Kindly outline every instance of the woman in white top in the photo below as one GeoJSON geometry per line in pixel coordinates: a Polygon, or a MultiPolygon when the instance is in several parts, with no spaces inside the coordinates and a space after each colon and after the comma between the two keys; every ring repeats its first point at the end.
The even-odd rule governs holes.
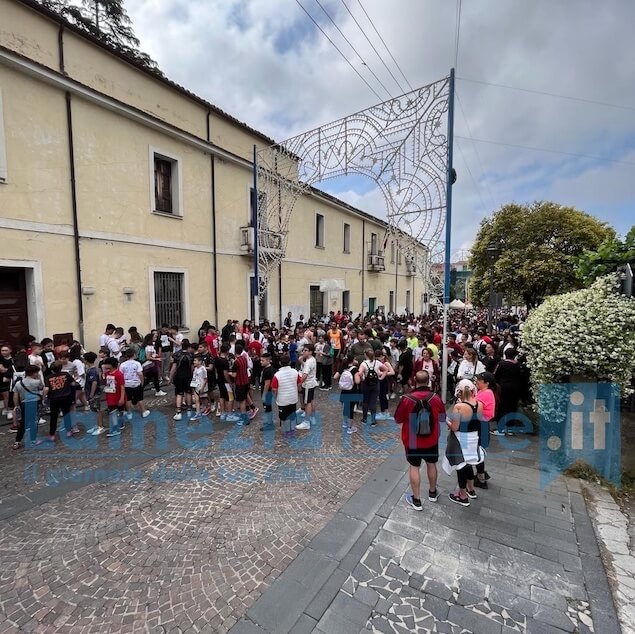
{"type": "Polygon", "coordinates": [[[144,389],[149,383],[153,383],[155,392],[155,396],[164,396],[167,394],[160,389],[159,374],[161,366],[161,356],[157,351],[156,346],[156,342],[158,338],[158,333],[154,331],[145,336],[142,344],[142,348],[145,353],[145,359],[142,363],[142,367],[144,376],[144,389]]]}
{"type": "Polygon", "coordinates": [[[472,348],[467,348],[464,353],[463,358],[459,365],[457,373],[457,380],[468,379],[474,382],[477,375],[485,371],[485,367],[478,359],[476,351],[472,348]]]}

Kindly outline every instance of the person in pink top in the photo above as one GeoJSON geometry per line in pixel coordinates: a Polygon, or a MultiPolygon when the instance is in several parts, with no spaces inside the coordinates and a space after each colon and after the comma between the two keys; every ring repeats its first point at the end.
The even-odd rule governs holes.
{"type": "MultiPolygon", "coordinates": [[[[476,376],[476,386],[477,388],[476,401],[482,403],[482,419],[488,423],[494,419],[497,399],[496,395],[497,387],[496,381],[492,373],[488,372],[482,372],[476,376]]],[[[489,474],[485,471],[485,461],[477,465],[477,477],[474,482],[474,486],[484,489],[488,488],[487,482],[490,478],[489,474]]],[[[484,446],[488,444],[485,438],[482,440],[486,443],[484,446]]]]}

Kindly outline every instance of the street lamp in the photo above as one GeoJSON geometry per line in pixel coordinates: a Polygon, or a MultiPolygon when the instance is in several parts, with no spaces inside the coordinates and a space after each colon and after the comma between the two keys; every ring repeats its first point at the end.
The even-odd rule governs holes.
{"type": "Polygon", "coordinates": [[[495,243],[491,242],[487,247],[487,254],[489,277],[489,334],[493,334],[494,308],[494,289],[493,285],[494,265],[498,256],[499,252],[498,248],[495,243]]]}

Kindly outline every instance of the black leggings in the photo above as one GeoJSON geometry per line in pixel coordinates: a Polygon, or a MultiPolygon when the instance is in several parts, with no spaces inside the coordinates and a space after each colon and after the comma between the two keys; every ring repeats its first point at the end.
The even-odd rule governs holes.
{"type": "MultiPolygon", "coordinates": [[[[458,485],[460,489],[465,489],[467,485],[468,481],[473,481],[475,477],[472,465],[466,465],[461,469],[457,471],[458,485]]],[[[476,465],[476,470],[477,474],[485,474],[485,465],[484,461],[476,465]]]]}
{"type": "Polygon", "coordinates": [[[159,376],[156,362],[149,366],[143,367],[144,381],[144,389],[148,384],[153,383],[155,392],[160,391],[160,387],[159,376]]]}

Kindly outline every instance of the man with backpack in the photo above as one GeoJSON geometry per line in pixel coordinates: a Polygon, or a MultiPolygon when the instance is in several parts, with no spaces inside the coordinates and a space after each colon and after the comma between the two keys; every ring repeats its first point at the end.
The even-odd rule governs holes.
{"type": "Polygon", "coordinates": [[[425,460],[429,487],[428,501],[436,502],[438,498],[437,485],[437,464],[439,456],[438,444],[441,424],[445,421],[446,411],[441,397],[427,388],[430,378],[427,371],[422,370],[415,374],[415,388],[411,393],[403,395],[398,405],[394,416],[396,423],[402,425],[401,435],[409,468],[409,476],[411,491],[406,497],[407,502],[415,511],[422,511],[420,491],[421,476],[420,471],[421,463],[425,460]]]}
{"type": "Polygon", "coordinates": [[[371,347],[365,351],[365,359],[359,364],[359,370],[355,376],[355,381],[361,386],[362,400],[362,422],[369,422],[372,427],[376,426],[376,412],[380,381],[389,373],[390,368],[375,359],[375,355],[371,347]]]}

